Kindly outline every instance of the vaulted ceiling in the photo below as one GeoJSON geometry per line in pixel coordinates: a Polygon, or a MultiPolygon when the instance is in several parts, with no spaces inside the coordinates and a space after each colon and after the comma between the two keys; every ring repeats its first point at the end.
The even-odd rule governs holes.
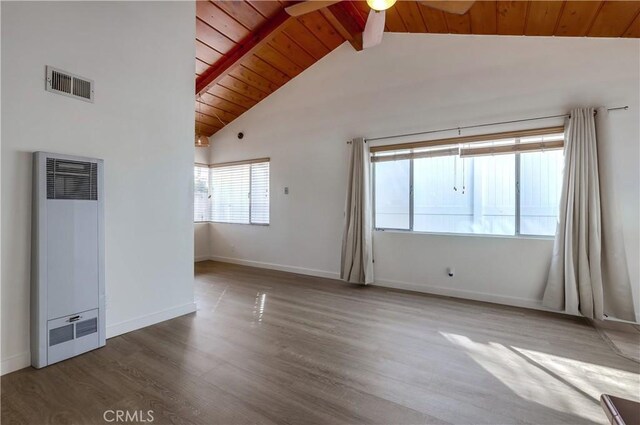
{"type": "MultiPolygon", "coordinates": [[[[361,50],[361,35],[369,10],[365,1],[344,1],[297,18],[290,17],[283,8],[296,2],[247,0],[243,1],[196,1],[196,133],[210,136],[285,84],[345,41],[349,41],[355,50],[361,50]]],[[[415,1],[399,0],[386,14],[386,32],[473,34],[593,37],[627,37],[640,38],[640,1],[477,1],[465,15],[454,15],[427,7],[415,1]]]]}

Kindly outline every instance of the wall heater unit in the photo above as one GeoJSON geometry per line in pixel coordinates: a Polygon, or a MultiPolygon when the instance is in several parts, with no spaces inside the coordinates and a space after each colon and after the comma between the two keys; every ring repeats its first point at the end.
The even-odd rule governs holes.
{"type": "Polygon", "coordinates": [[[104,215],[103,160],[39,152],[34,153],[33,202],[31,316],[31,346],[32,366],[40,368],[105,345],[104,239],[104,215]]]}

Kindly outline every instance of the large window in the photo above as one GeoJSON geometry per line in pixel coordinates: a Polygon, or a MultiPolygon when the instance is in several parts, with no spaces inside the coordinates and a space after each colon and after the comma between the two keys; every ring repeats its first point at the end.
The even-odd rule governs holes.
{"type": "Polygon", "coordinates": [[[555,234],[562,180],[563,152],[563,135],[560,128],[554,128],[515,133],[489,136],[479,136],[477,140],[469,137],[422,143],[372,148],[373,153],[375,228],[380,229],[392,229],[424,232],[498,235],[532,235],[551,236],[555,234]]]}
{"type": "Polygon", "coordinates": [[[213,221],[214,222],[269,225],[269,159],[251,161],[205,166],[196,165],[194,173],[194,221],[213,221]]]}

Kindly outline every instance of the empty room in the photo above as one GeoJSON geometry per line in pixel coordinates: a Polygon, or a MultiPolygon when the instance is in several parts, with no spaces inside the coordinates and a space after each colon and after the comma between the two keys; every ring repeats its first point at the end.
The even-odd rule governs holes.
{"type": "Polygon", "coordinates": [[[196,424],[200,425],[310,424],[585,424],[640,425],[640,1],[463,1],[355,0],[319,1],[4,1],[0,1],[1,64],[0,237],[0,420],[2,424],[196,424]]]}

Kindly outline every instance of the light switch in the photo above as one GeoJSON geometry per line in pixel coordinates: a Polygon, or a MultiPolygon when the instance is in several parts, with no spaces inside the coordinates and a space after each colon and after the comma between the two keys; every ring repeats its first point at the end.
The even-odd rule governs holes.
{"type": "Polygon", "coordinates": [[[287,195],[289,194],[289,189],[288,187],[284,187],[284,194],[287,195]]]}

